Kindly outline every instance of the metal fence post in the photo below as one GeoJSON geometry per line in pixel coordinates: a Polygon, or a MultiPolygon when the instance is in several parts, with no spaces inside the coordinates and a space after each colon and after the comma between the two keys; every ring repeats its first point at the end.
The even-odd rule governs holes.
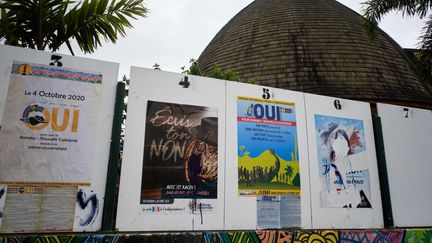
{"type": "Polygon", "coordinates": [[[385,153],[384,142],[382,131],[382,126],[380,117],[375,113],[372,118],[373,120],[373,125],[375,140],[375,144],[377,157],[379,177],[380,184],[383,213],[384,219],[384,224],[385,228],[392,228],[394,225],[392,213],[392,209],[391,202],[389,184],[387,170],[385,153]]]}
{"type": "Polygon", "coordinates": [[[102,224],[101,231],[112,231],[114,228],[114,210],[116,199],[116,190],[118,183],[118,163],[120,156],[120,143],[122,123],[122,118],[124,105],[125,89],[125,83],[120,81],[117,85],[116,97],[114,113],[112,130],[110,152],[105,193],[104,207],[103,212],[102,224]]]}

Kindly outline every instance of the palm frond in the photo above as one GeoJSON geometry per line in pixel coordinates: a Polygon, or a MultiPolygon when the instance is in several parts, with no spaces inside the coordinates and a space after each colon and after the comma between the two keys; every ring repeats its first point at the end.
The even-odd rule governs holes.
{"type": "Polygon", "coordinates": [[[369,34],[374,35],[378,24],[381,20],[383,16],[392,11],[397,11],[401,12],[403,16],[413,16],[417,15],[421,18],[425,17],[427,13],[430,9],[432,5],[432,0],[369,0],[363,3],[362,13],[366,20],[364,25],[369,34]]]}
{"type": "Polygon", "coordinates": [[[5,39],[7,43],[11,43],[31,48],[44,49],[48,46],[49,49],[56,51],[64,44],[69,42],[70,39],[76,39],[80,48],[87,53],[93,52],[102,44],[102,40],[115,43],[119,36],[126,37],[126,28],[133,28],[128,19],[135,19],[146,15],[147,10],[143,5],[143,0],[86,0],[76,3],[66,0],[4,0],[0,2],[0,39],[5,39]]]}
{"type": "Polygon", "coordinates": [[[67,23],[80,23],[69,27],[68,26],[69,32],[65,36],[66,39],[71,37],[76,39],[81,50],[88,54],[92,52],[101,45],[101,37],[105,41],[115,43],[119,36],[126,37],[126,28],[132,28],[132,24],[129,22],[128,18],[136,19],[137,17],[146,15],[147,10],[143,5],[141,0],[123,0],[117,1],[113,0],[110,4],[108,0],[86,0],[81,4],[83,5],[70,11],[65,17],[67,23]]]}
{"type": "Polygon", "coordinates": [[[420,48],[420,51],[417,57],[418,61],[418,66],[419,72],[423,80],[426,80],[430,82],[432,81],[432,16],[429,16],[429,18],[424,27],[422,32],[421,41],[419,44],[420,48]]]}

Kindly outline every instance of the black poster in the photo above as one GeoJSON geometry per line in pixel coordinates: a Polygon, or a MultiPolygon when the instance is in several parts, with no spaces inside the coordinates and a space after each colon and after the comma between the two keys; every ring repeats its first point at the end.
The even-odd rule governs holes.
{"type": "Polygon", "coordinates": [[[145,138],[141,193],[141,204],[173,203],[175,198],[217,198],[218,156],[218,126],[217,109],[213,108],[180,104],[148,101],[146,120],[145,138]]]}

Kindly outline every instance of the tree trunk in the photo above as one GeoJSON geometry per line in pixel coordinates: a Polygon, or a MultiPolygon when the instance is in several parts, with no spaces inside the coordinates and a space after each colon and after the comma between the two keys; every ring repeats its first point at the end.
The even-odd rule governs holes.
{"type": "Polygon", "coordinates": [[[42,13],[42,5],[44,1],[45,0],[40,0],[39,3],[38,15],[37,20],[37,31],[36,42],[36,46],[38,50],[44,50],[43,46],[43,30],[42,26],[43,22],[42,13]]]}

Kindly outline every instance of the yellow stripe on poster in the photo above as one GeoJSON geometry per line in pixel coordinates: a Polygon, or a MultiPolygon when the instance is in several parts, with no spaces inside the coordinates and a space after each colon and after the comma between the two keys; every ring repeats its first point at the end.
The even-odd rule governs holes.
{"type": "Polygon", "coordinates": [[[239,100],[248,101],[264,103],[269,104],[282,105],[291,106],[295,106],[295,103],[293,102],[280,101],[274,100],[269,100],[260,98],[250,97],[241,96],[237,96],[238,101],[239,100]]]}
{"type": "Polygon", "coordinates": [[[297,190],[239,190],[238,195],[241,196],[274,196],[291,195],[300,196],[300,190],[296,189],[297,190]]]}
{"type": "Polygon", "coordinates": [[[90,186],[91,184],[92,183],[73,182],[64,183],[62,182],[18,182],[20,181],[14,182],[4,181],[0,181],[0,185],[17,186],[48,186],[53,187],[72,186],[90,186]]]}

